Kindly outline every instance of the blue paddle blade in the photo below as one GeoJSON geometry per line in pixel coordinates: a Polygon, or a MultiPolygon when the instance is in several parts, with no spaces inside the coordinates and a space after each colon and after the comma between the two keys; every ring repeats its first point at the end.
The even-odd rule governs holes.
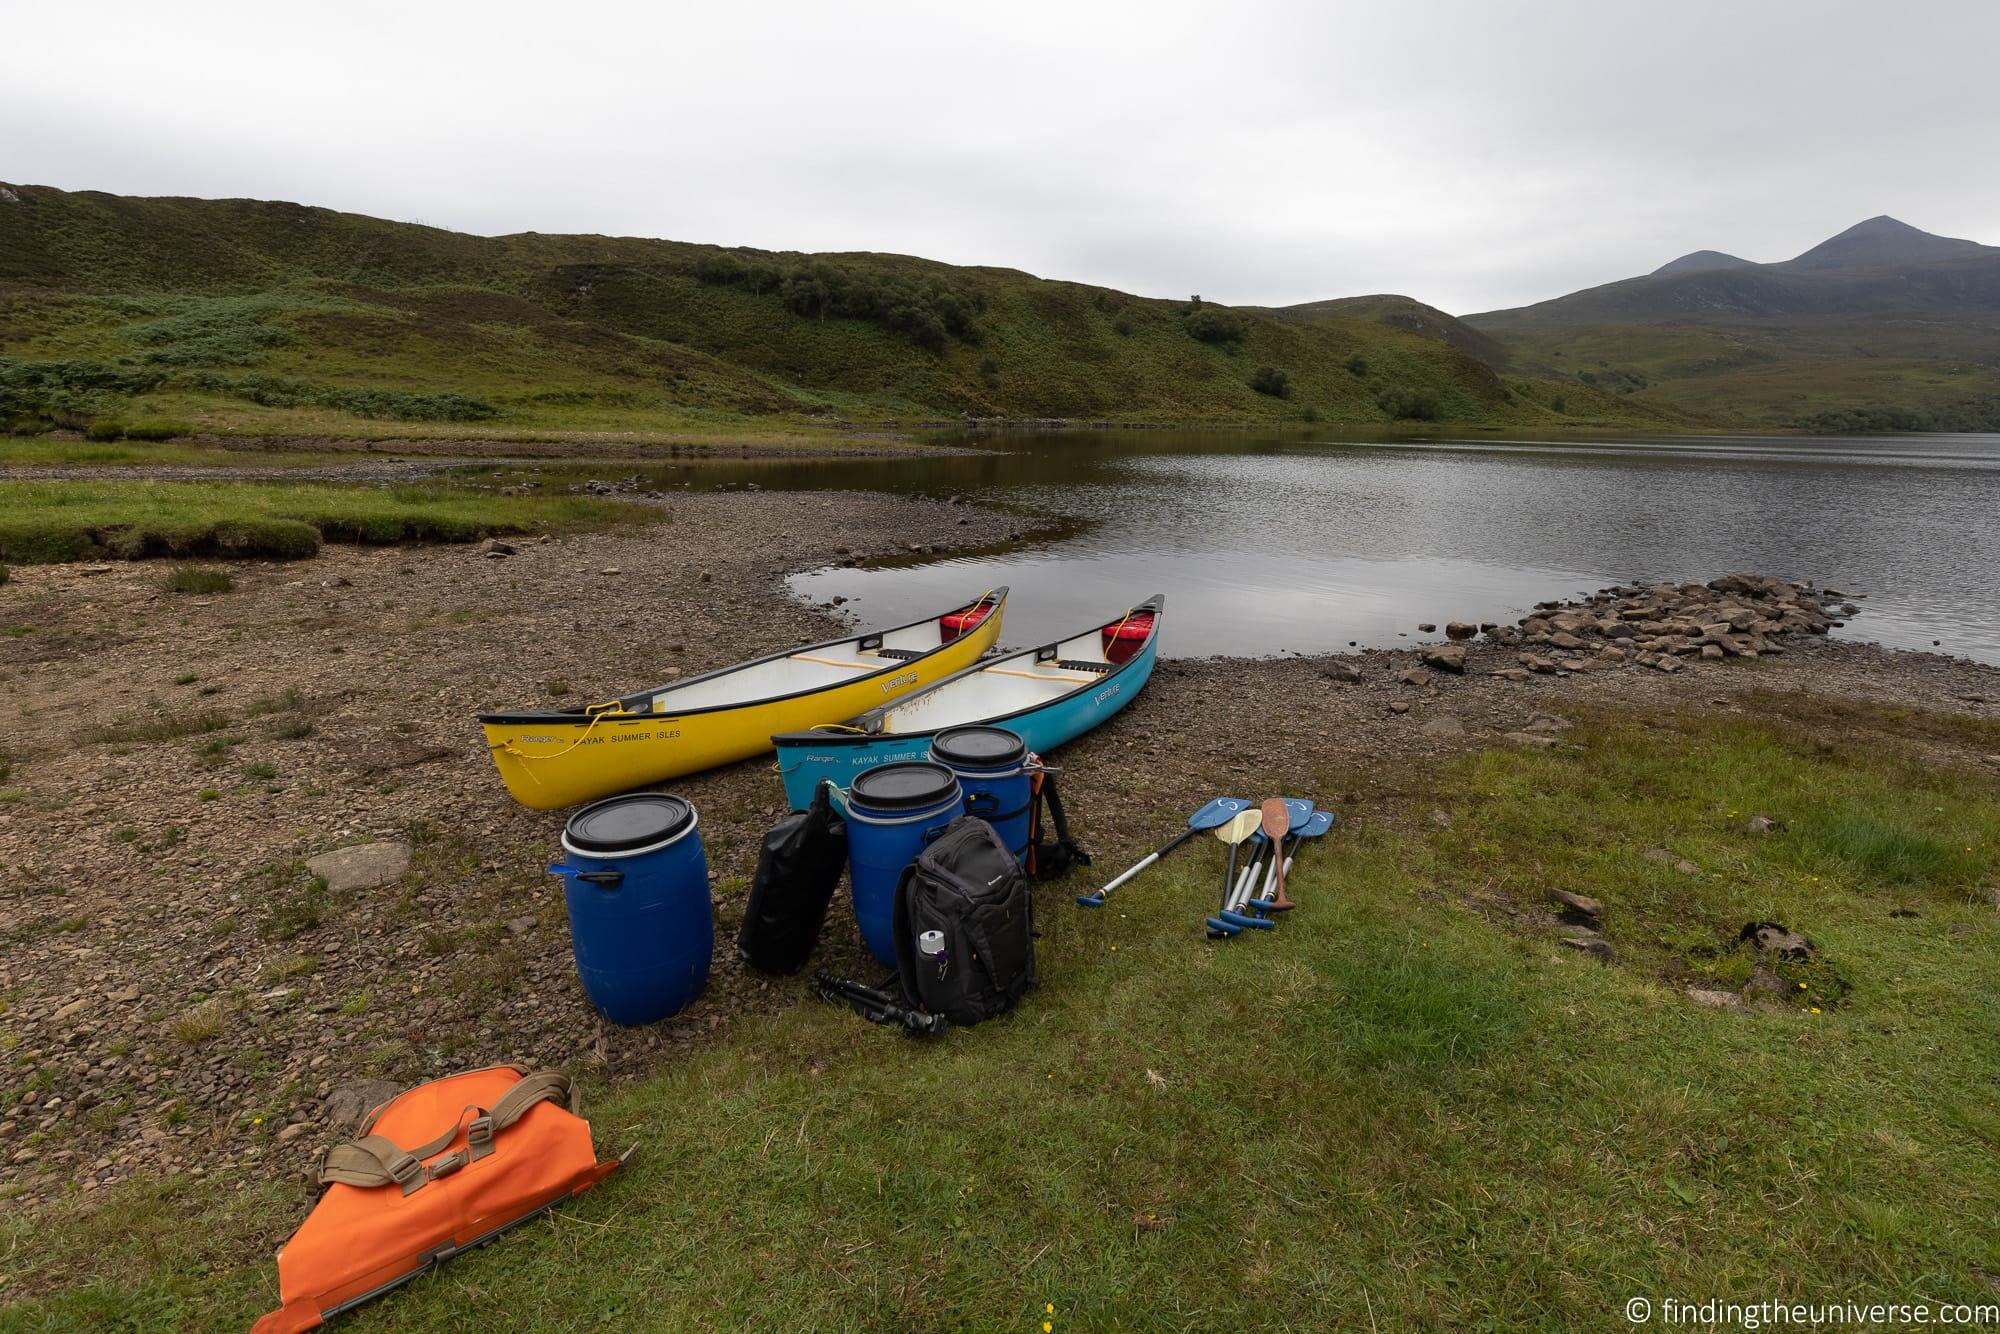
{"type": "Polygon", "coordinates": [[[1189,817],[1187,822],[1190,830],[1204,830],[1220,827],[1249,806],[1247,800],[1230,797],[1219,797],[1211,800],[1189,817]]]}
{"type": "Polygon", "coordinates": [[[1286,798],[1282,800],[1287,807],[1289,831],[1297,833],[1315,813],[1315,803],[1309,799],[1297,798],[1286,798]]]}
{"type": "Polygon", "coordinates": [[[1334,814],[1329,811],[1322,810],[1314,812],[1296,832],[1300,838],[1316,838],[1327,832],[1334,822],[1334,814]]]}

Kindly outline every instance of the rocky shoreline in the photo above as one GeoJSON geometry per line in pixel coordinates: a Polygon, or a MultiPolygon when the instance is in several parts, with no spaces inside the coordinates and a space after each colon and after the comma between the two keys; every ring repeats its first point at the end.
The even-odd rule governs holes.
{"type": "MultiPolygon", "coordinates": [[[[709,993],[678,1017],[635,1031],[601,1023],[576,986],[560,893],[543,871],[561,819],[515,806],[500,789],[471,718],[479,709],[597,698],[828,635],[839,615],[785,595],[785,574],[844,561],[992,547],[1033,524],[976,506],[868,494],[764,492],[671,495],[659,528],[510,544],[513,550],[329,548],[312,562],[238,566],[235,591],[208,597],[168,593],[157,565],[23,567],[1,593],[0,675],[11,703],[0,771],[0,1033],[9,1066],[0,1118],[0,1202],[26,1209],[144,1172],[301,1183],[312,1149],[343,1133],[370,1092],[497,1060],[563,1065],[599,1081],[644,1076],[723,1028],[798,1002],[799,985],[745,973],[730,949],[758,839],[783,808],[768,762],[757,760],[674,784],[700,807],[713,872],[718,946],[709,993]]],[[[1200,791],[1243,785],[1321,793],[1353,823],[1404,819],[1410,768],[1489,743],[1551,745],[1584,712],[1688,707],[1752,713],[1771,691],[2000,717],[2000,670],[1827,639],[1851,603],[1823,589],[1717,582],[1612,590],[1441,644],[1318,658],[1165,661],[1139,703],[1062,755],[1080,837],[1108,864],[1144,849],[1200,791]]],[[[834,969],[873,974],[839,903],[822,954],[834,969]]]]}
{"type": "MultiPolygon", "coordinates": [[[[1796,635],[1824,635],[1860,611],[1850,594],[1816,589],[1811,582],[1737,573],[1700,583],[1607,586],[1584,600],[1543,602],[1513,626],[1452,621],[1444,629],[1450,643],[1422,651],[1423,662],[1442,671],[1464,672],[1468,653],[1461,643],[1482,634],[1491,645],[1527,647],[1514,667],[1492,667],[1491,674],[1519,682],[1532,674],[1557,675],[1631,664],[1670,673],[1680,670],[1688,659],[1753,658],[1784,653],[1786,640],[1796,635]]],[[[1426,622],[1418,630],[1432,633],[1436,625],[1426,622]]]]}

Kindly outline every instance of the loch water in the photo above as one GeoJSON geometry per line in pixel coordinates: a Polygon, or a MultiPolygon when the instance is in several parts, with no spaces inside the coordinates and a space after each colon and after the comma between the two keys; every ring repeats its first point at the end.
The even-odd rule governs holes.
{"type": "Polygon", "coordinates": [[[736,474],[702,469],[703,485],[756,483],[767,488],[876,488],[999,503],[1068,519],[1056,535],[985,553],[805,572],[790,580],[795,594],[821,602],[842,596],[860,624],[896,623],[1002,583],[1013,587],[1004,640],[1019,646],[1075,630],[1156,591],[1169,595],[1163,652],[1172,655],[1312,653],[1409,642],[1420,622],[1515,619],[1536,604],[1627,580],[1700,579],[1731,571],[1774,573],[1861,595],[1862,613],[1836,634],[2000,663],[2000,435],[1522,440],[1333,440],[1301,433],[1236,431],[1021,432],[950,441],[982,452],[750,465],[736,474]]]}

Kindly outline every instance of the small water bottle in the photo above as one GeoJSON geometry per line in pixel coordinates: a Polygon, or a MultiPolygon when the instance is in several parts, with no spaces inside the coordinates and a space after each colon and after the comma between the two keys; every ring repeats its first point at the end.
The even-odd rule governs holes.
{"type": "Polygon", "coordinates": [[[948,969],[948,962],[945,937],[942,931],[933,929],[922,932],[919,937],[918,946],[920,954],[935,964],[937,977],[941,980],[945,977],[948,969]]]}

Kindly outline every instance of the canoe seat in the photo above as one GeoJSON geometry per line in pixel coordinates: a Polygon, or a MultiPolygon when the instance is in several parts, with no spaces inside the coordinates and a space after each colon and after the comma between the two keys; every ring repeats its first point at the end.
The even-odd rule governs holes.
{"type": "Polygon", "coordinates": [[[1078,660],[1059,660],[1054,664],[1061,668],[1098,674],[1107,674],[1113,670],[1113,664],[1078,660]]]}

